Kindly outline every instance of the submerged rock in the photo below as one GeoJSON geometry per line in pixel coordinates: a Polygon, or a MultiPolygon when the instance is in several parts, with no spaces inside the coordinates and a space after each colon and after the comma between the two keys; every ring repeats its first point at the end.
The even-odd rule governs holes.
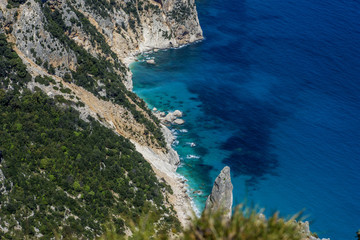
{"type": "Polygon", "coordinates": [[[226,216],[230,218],[231,217],[233,200],[233,196],[232,189],[233,191],[233,186],[231,182],[230,170],[231,169],[227,166],[222,169],[222,170],[216,179],[214,183],[212,191],[208,198],[206,202],[205,211],[216,211],[220,209],[221,209],[225,212],[226,216]]]}
{"type": "Polygon", "coordinates": [[[150,59],[146,61],[148,64],[155,64],[155,60],[154,59],[150,59]]]}

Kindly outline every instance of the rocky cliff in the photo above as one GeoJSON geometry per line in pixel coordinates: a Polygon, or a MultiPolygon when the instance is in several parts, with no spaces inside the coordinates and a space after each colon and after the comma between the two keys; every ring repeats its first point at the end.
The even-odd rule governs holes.
{"type": "MultiPolygon", "coordinates": [[[[76,53],[78,50],[68,46],[69,42],[64,39],[63,33],[93,56],[97,58],[104,57],[111,61],[116,62],[118,57],[122,63],[128,63],[130,57],[141,52],[156,48],[176,47],[202,39],[202,31],[199,24],[194,0],[135,0],[126,1],[114,0],[108,1],[80,0],[74,1],[56,0],[42,1],[28,0],[16,5],[12,1],[0,0],[0,7],[4,17],[3,27],[19,49],[27,57],[37,64],[49,69],[59,77],[64,77],[66,73],[78,70],[80,60],[76,53]]],[[[125,67],[117,72],[119,76],[128,89],[132,88],[130,73],[125,67]]]]}
{"type": "MultiPolygon", "coordinates": [[[[154,49],[176,47],[203,39],[194,0],[44,0],[0,0],[0,33],[6,33],[6,42],[11,43],[12,52],[7,50],[5,58],[19,60],[14,56],[19,56],[23,65],[15,63],[11,67],[21,66],[18,72],[26,72],[26,81],[23,81],[25,75],[15,80],[9,75],[1,75],[0,90],[11,92],[14,88],[14,83],[24,86],[34,92],[42,91],[62,108],[66,109],[71,108],[79,112],[81,119],[92,125],[93,119],[118,134],[130,140],[136,147],[137,152],[133,149],[128,150],[136,157],[139,151],[151,165],[161,182],[164,178],[174,189],[163,193],[174,207],[180,220],[189,219],[190,201],[184,190],[184,185],[175,173],[179,160],[177,153],[171,149],[171,137],[168,131],[146,106],[145,102],[132,92],[131,74],[128,65],[138,53],[154,49]]],[[[132,180],[128,183],[135,185],[128,191],[138,192],[139,187],[132,180]]],[[[2,180],[9,177],[5,171],[1,176],[2,180]]],[[[12,227],[20,229],[19,222],[12,227]]],[[[119,158],[129,157],[120,154],[119,158]]],[[[105,167],[101,164],[100,170],[105,167]]],[[[41,170],[42,174],[47,174],[41,170]]]]}
{"type": "Polygon", "coordinates": [[[27,65],[32,76],[49,76],[56,81],[45,86],[35,80],[29,84],[29,88],[36,86],[41,88],[49,95],[60,95],[70,100],[75,98],[86,106],[79,109],[85,117],[89,115],[93,116],[106,125],[115,128],[121,134],[143,145],[147,145],[153,149],[164,151],[166,144],[163,140],[159,124],[146,107],[143,101],[127,90],[132,90],[131,73],[127,66],[129,62],[138,53],[156,48],[162,48],[175,47],[202,39],[202,33],[198,19],[194,0],[136,0],[124,1],[116,0],[106,1],[82,0],[72,1],[0,0],[0,19],[1,29],[7,33],[8,40],[14,43],[14,48],[19,55],[27,65]],[[118,106],[113,107],[110,103],[117,105],[121,108],[115,115],[109,114],[118,106]],[[109,104],[103,104],[95,99],[108,100],[109,104]],[[84,93],[82,98],[74,94],[80,91],[84,93]]]}
{"type": "Polygon", "coordinates": [[[231,182],[230,170],[231,169],[227,166],[222,169],[222,170],[218,176],[215,180],[212,191],[208,198],[206,202],[205,211],[215,211],[222,210],[226,213],[229,218],[231,217],[233,200],[233,196],[232,189],[233,191],[233,186],[231,182]]]}

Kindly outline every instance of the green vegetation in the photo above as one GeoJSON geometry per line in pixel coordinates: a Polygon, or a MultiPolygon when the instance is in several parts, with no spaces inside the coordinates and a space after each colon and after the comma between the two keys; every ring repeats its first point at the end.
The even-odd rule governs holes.
{"type": "Polygon", "coordinates": [[[73,7],[71,6],[72,11],[76,14],[82,25],[82,29],[90,36],[90,40],[95,47],[95,43],[98,43],[103,53],[107,55],[111,54],[111,55],[114,60],[118,60],[116,55],[115,53],[111,51],[110,46],[106,43],[105,39],[102,34],[99,33],[96,29],[84,15],[73,7]]]}
{"type": "MultiPolygon", "coordinates": [[[[91,239],[105,231],[107,224],[113,224],[116,234],[122,234],[126,224],[137,223],[144,212],[150,212],[159,232],[166,232],[170,229],[179,230],[179,223],[172,213],[164,204],[163,192],[169,187],[164,183],[158,181],[150,166],[127,139],[117,135],[90,117],[87,123],[79,118],[79,113],[70,107],[73,103],[60,96],[50,99],[37,87],[35,94],[26,89],[25,84],[32,79],[18,60],[17,54],[11,50],[4,35],[0,35],[1,66],[1,70],[0,109],[0,147],[3,157],[0,168],[6,179],[0,183],[0,223],[3,228],[6,224],[9,232],[0,232],[0,239],[19,239],[34,238],[38,234],[42,235],[41,239],[49,239],[57,235],[67,238],[73,237],[77,239],[91,239]],[[12,80],[4,85],[6,79],[12,80]]],[[[52,80],[38,76],[37,81],[46,84],[52,80]]]]}
{"type": "Polygon", "coordinates": [[[55,80],[54,80],[51,78],[47,76],[36,76],[35,78],[35,82],[37,82],[43,85],[48,86],[51,84],[49,83],[56,84],[55,80]]]}
{"type": "Polygon", "coordinates": [[[27,83],[31,81],[31,77],[28,73],[25,66],[22,61],[16,53],[11,48],[10,44],[8,43],[4,34],[0,34],[0,88],[5,89],[12,88],[17,91],[26,85],[27,83]]]}
{"type": "Polygon", "coordinates": [[[28,0],[8,0],[8,3],[7,8],[14,8],[18,7],[22,4],[23,4],[28,0]]]}
{"type": "MultiPolygon", "coordinates": [[[[120,136],[91,119],[87,123],[79,119],[78,113],[71,108],[60,109],[55,102],[40,92],[34,94],[24,90],[23,94],[15,94],[11,91],[5,92],[0,89],[0,136],[0,148],[3,152],[4,158],[2,170],[6,178],[5,184],[8,194],[1,194],[0,199],[2,208],[0,212],[1,222],[10,222],[10,230],[14,233],[34,236],[36,227],[47,238],[53,236],[53,230],[63,235],[71,234],[93,238],[95,234],[100,234],[103,229],[102,224],[114,221],[117,232],[122,233],[125,221],[130,221],[136,222],[142,212],[153,212],[158,221],[165,212],[171,215],[163,220],[159,228],[177,225],[175,220],[164,206],[162,192],[166,186],[158,182],[150,166],[136,150],[129,141],[120,136]],[[14,229],[17,220],[20,224],[23,230],[18,232],[14,229]],[[63,229],[58,228],[63,225],[63,229]]],[[[11,234],[5,237],[10,238],[11,234]]]]}
{"type": "MultiPolygon", "coordinates": [[[[296,216],[293,217],[287,220],[278,216],[278,213],[273,214],[270,218],[266,219],[260,215],[255,210],[245,209],[240,206],[238,206],[230,220],[223,216],[225,215],[220,211],[214,213],[204,212],[200,218],[195,218],[190,225],[188,229],[179,234],[177,239],[188,240],[297,240],[306,239],[307,236],[302,232],[301,226],[295,220],[296,216]]],[[[139,223],[138,228],[133,228],[131,229],[134,234],[128,239],[151,240],[170,239],[170,235],[157,234],[154,230],[153,222],[149,216],[142,216],[139,223]]],[[[103,240],[124,240],[128,238],[116,233],[113,226],[109,225],[106,229],[106,232],[98,239],[103,240]]]]}
{"type": "Polygon", "coordinates": [[[137,33],[136,28],[136,23],[140,23],[140,19],[136,6],[136,1],[131,1],[127,2],[125,7],[123,9],[128,15],[129,13],[130,18],[129,19],[129,25],[133,32],[136,33],[137,33]]]}
{"type": "Polygon", "coordinates": [[[172,10],[169,14],[169,16],[177,22],[183,24],[187,18],[191,15],[191,10],[189,6],[181,5],[183,6],[178,6],[172,10]]]}
{"type": "Polygon", "coordinates": [[[110,17],[108,11],[113,11],[113,8],[116,4],[117,3],[113,0],[109,1],[105,0],[85,0],[85,2],[86,6],[90,7],[90,9],[96,12],[102,16],[103,18],[110,17]]]}
{"type": "Polygon", "coordinates": [[[224,216],[221,211],[214,213],[204,212],[200,218],[194,220],[189,229],[185,230],[183,239],[188,240],[225,240],[229,239],[240,240],[299,240],[303,238],[300,227],[296,222],[294,217],[288,220],[279,217],[277,212],[267,219],[260,216],[255,210],[245,209],[240,206],[234,211],[234,213],[229,221],[224,216]]]}
{"type": "MultiPolygon", "coordinates": [[[[149,136],[149,140],[155,144],[163,148],[166,146],[164,138],[158,125],[159,123],[158,119],[152,115],[150,110],[146,106],[144,101],[139,98],[133,93],[128,91],[125,87],[121,78],[115,71],[122,72],[124,77],[126,69],[118,59],[114,59],[114,64],[102,57],[96,58],[94,57],[63,33],[71,30],[69,26],[68,28],[63,21],[61,13],[57,10],[51,11],[45,2],[42,9],[47,20],[46,29],[55,37],[60,40],[63,44],[67,46],[76,54],[78,66],[76,72],[72,72],[72,81],[76,84],[86,89],[94,94],[98,97],[103,99],[112,101],[129,109],[136,121],[144,125],[153,136],[149,136]],[[128,98],[129,98],[151,116],[152,121],[148,119],[145,115],[136,109],[136,105],[130,102],[128,98]],[[104,88],[106,91],[106,98],[99,95],[99,94],[104,88]],[[103,84],[99,86],[98,82],[103,84]]],[[[95,39],[108,48],[107,44],[100,39],[103,39],[92,25],[84,20],[81,23],[86,25],[89,33],[95,39]]],[[[83,15],[79,14],[81,20],[83,15]]],[[[71,81],[69,78],[67,81],[71,81]]]]}

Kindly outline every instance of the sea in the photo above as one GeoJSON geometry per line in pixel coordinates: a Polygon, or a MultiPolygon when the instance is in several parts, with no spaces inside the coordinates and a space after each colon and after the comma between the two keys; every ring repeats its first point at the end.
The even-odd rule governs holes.
{"type": "Polygon", "coordinates": [[[202,211],[215,179],[223,167],[227,165],[231,168],[231,175],[234,188],[234,205],[241,204],[263,210],[268,216],[277,211],[284,217],[290,217],[301,211],[303,219],[310,221],[311,230],[321,237],[342,240],[356,239],[356,233],[360,228],[360,2],[355,0],[332,0],[324,1],[302,0],[197,0],[197,9],[205,40],[177,49],[163,50],[139,56],[139,60],[130,66],[133,73],[134,91],[150,106],[166,112],[178,109],[184,113],[185,125],[170,127],[177,138],[174,145],[182,160],[177,172],[188,180],[189,192],[198,210],[202,211]],[[146,64],[145,59],[154,59],[156,64],[146,64]]]}

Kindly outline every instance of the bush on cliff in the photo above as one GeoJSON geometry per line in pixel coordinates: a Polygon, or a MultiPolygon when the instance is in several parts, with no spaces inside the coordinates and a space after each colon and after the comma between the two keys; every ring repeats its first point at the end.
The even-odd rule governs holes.
{"type": "Polygon", "coordinates": [[[295,217],[288,220],[279,217],[278,213],[273,214],[270,218],[266,219],[254,210],[244,209],[240,206],[234,211],[234,213],[229,221],[220,210],[214,213],[204,212],[200,218],[196,218],[192,223],[189,229],[185,230],[183,238],[185,240],[222,240],[234,239],[242,240],[298,240],[302,239],[302,235],[300,227],[295,221],[295,217]]]}
{"type": "Polygon", "coordinates": [[[231,219],[226,218],[222,211],[212,212],[204,212],[200,218],[195,217],[190,226],[176,237],[170,231],[167,236],[162,233],[156,232],[156,228],[154,223],[149,216],[143,216],[136,228],[132,228],[133,235],[128,237],[114,233],[114,227],[108,227],[106,233],[99,238],[99,240],[116,240],[131,239],[135,240],[139,239],[146,240],[174,239],[191,240],[300,240],[306,238],[301,227],[295,220],[297,215],[287,220],[280,217],[277,212],[267,219],[262,215],[252,209],[245,209],[238,205],[231,219]]]}
{"type": "MultiPolygon", "coordinates": [[[[65,99],[61,96],[51,99],[38,88],[34,88],[35,92],[30,92],[25,86],[32,79],[18,55],[13,51],[4,34],[0,34],[0,147],[2,154],[0,169],[0,239],[51,239],[58,235],[65,239],[93,239],[104,232],[106,224],[110,222],[115,226],[115,233],[121,234],[129,222],[138,222],[143,212],[151,212],[159,233],[160,229],[179,228],[179,224],[170,209],[166,207],[163,194],[166,190],[166,184],[158,181],[150,165],[136,150],[134,146],[129,140],[117,135],[90,117],[85,121],[80,118],[79,113],[71,107],[74,103],[65,99]]],[[[35,81],[47,85],[55,80],[45,77],[36,77],[35,81]]]]}
{"type": "Polygon", "coordinates": [[[79,113],[67,106],[58,107],[59,103],[55,100],[51,99],[41,92],[31,93],[28,89],[20,93],[0,89],[0,146],[4,159],[1,163],[0,169],[6,178],[0,182],[0,227],[8,226],[8,233],[0,232],[0,239],[13,239],[37,238],[37,229],[44,239],[51,239],[56,231],[64,237],[73,236],[77,239],[93,239],[97,235],[101,235],[104,229],[103,224],[110,222],[115,224],[117,233],[123,232],[125,228],[125,223],[132,221],[136,223],[143,212],[152,212],[160,228],[167,229],[177,225],[177,221],[166,207],[162,193],[166,186],[158,181],[151,167],[135,149],[130,141],[118,135],[91,119],[86,122],[79,118],[79,113]]]}

